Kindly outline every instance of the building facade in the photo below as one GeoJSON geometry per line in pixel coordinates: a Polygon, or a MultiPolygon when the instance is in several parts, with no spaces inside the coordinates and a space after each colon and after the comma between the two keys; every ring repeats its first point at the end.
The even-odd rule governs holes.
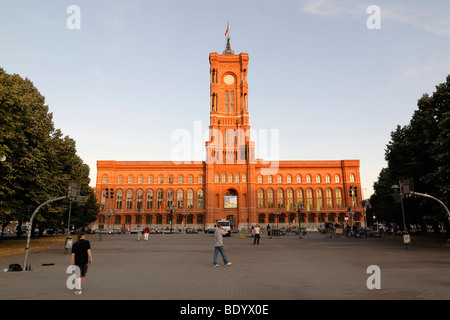
{"type": "Polygon", "coordinates": [[[248,93],[248,66],[249,58],[247,53],[234,54],[228,37],[226,50],[221,54],[210,52],[210,115],[209,138],[205,145],[205,160],[198,163],[175,163],[171,161],[97,161],[96,193],[102,208],[98,218],[91,228],[127,229],[147,225],[152,228],[171,228],[180,229],[188,227],[204,230],[213,227],[218,219],[229,219],[233,227],[249,228],[257,223],[261,225],[296,226],[318,226],[322,223],[330,221],[334,223],[365,224],[365,215],[362,205],[359,165],[359,160],[313,161],[267,161],[255,158],[255,145],[250,135],[248,93]]]}

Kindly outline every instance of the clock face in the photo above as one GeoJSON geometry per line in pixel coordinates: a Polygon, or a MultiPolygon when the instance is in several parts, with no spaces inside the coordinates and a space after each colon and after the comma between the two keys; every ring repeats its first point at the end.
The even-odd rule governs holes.
{"type": "Polygon", "coordinates": [[[234,83],[234,79],[235,80],[233,75],[226,75],[224,78],[224,83],[228,85],[230,85],[234,83]]]}

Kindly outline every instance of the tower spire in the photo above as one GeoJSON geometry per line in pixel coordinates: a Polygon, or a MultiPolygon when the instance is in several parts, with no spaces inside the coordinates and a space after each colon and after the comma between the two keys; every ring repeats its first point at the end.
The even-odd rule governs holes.
{"type": "Polygon", "coordinates": [[[229,21],[227,24],[227,28],[225,33],[226,39],[227,37],[227,42],[225,52],[224,50],[223,54],[234,54],[234,52],[231,48],[230,38],[229,31],[229,21]]]}

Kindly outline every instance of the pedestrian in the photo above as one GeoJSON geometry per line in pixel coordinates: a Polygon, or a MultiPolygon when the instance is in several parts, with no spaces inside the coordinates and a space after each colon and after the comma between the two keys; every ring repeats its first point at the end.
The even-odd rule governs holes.
{"type": "Polygon", "coordinates": [[[77,242],[74,243],[72,247],[71,265],[76,266],[79,270],[79,276],[77,279],[77,283],[76,287],[75,294],[82,294],[82,286],[87,272],[88,266],[92,264],[92,253],[90,243],[88,240],[85,240],[85,233],[80,231],[77,235],[77,242]]]}
{"type": "Polygon", "coordinates": [[[270,236],[270,226],[268,223],[267,228],[268,236],[270,236]]]}
{"type": "Polygon", "coordinates": [[[145,241],[148,241],[148,237],[149,237],[150,230],[148,226],[146,226],[144,232],[144,237],[145,241]]]}
{"type": "Polygon", "coordinates": [[[215,247],[213,263],[213,267],[218,267],[217,260],[217,259],[219,251],[223,259],[225,266],[230,266],[232,262],[229,262],[225,253],[224,247],[223,244],[223,236],[227,234],[227,233],[222,227],[220,223],[218,223],[217,228],[215,231],[214,236],[214,247],[215,247]]]}
{"type": "Polygon", "coordinates": [[[253,243],[254,245],[257,244],[259,245],[259,242],[261,230],[258,224],[257,224],[255,228],[254,229],[254,243],[253,243]]]}
{"type": "Polygon", "coordinates": [[[137,228],[138,234],[138,241],[140,241],[142,233],[142,230],[140,226],[137,228]]]}

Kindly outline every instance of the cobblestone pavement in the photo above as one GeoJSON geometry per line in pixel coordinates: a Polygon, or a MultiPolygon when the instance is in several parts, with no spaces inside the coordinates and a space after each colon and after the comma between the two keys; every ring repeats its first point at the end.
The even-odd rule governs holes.
{"type": "MultiPolygon", "coordinates": [[[[88,236],[93,252],[93,265],[89,267],[82,295],[75,295],[67,286],[67,281],[71,274],[66,272],[70,262],[70,254],[64,254],[64,248],[59,246],[40,252],[30,252],[29,259],[33,270],[29,272],[0,272],[0,300],[190,300],[263,300],[450,300],[450,248],[430,248],[414,244],[414,239],[407,250],[401,239],[375,238],[360,239],[348,238],[328,238],[318,233],[310,233],[300,239],[296,236],[262,237],[259,245],[253,245],[253,237],[239,238],[236,234],[224,239],[225,250],[232,265],[226,268],[219,254],[219,267],[212,269],[213,249],[213,234],[185,234],[150,235],[149,242],[137,241],[137,235],[103,235],[101,242],[98,235],[88,236]],[[381,289],[368,289],[367,282],[372,273],[367,270],[373,264],[380,268],[381,289]]],[[[23,255],[0,260],[1,271],[11,263],[23,263],[23,255]]]]}

